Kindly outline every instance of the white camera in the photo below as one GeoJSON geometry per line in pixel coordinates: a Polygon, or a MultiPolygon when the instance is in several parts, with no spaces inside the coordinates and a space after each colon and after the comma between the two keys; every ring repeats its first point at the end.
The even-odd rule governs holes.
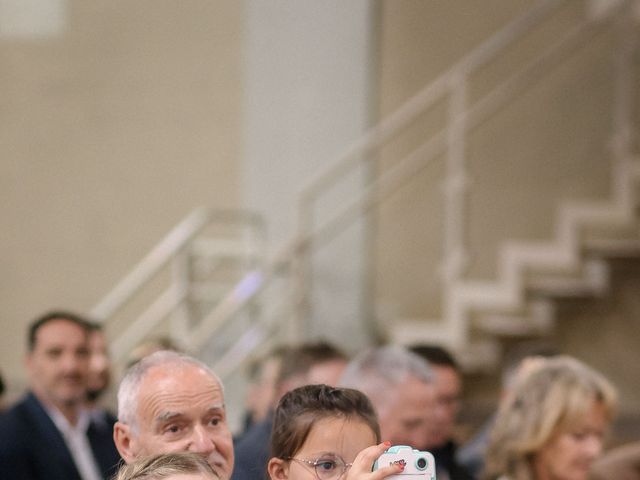
{"type": "Polygon", "coordinates": [[[395,464],[404,464],[404,469],[401,473],[387,477],[389,479],[408,480],[406,477],[418,479],[436,480],[436,476],[435,461],[433,455],[429,452],[416,450],[409,446],[398,445],[391,447],[382,454],[375,462],[373,468],[374,471],[383,467],[395,464]]]}

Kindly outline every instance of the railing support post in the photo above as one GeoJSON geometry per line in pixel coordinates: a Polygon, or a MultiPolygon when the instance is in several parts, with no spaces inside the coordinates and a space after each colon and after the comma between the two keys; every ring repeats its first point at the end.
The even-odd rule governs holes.
{"type": "Polygon", "coordinates": [[[465,236],[466,210],[466,195],[468,184],[468,178],[466,166],[466,133],[467,81],[464,76],[460,75],[453,79],[451,87],[447,141],[448,154],[446,164],[446,176],[444,185],[445,205],[445,230],[443,248],[444,255],[443,276],[446,285],[450,285],[461,278],[467,265],[468,259],[465,236]]]}
{"type": "Polygon", "coordinates": [[[176,291],[181,292],[184,299],[178,306],[172,314],[170,323],[171,335],[174,340],[187,338],[190,326],[192,328],[192,316],[190,297],[190,285],[191,281],[190,276],[189,253],[184,248],[178,252],[172,261],[172,268],[171,272],[172,278],[172,282],[176,291]]]}

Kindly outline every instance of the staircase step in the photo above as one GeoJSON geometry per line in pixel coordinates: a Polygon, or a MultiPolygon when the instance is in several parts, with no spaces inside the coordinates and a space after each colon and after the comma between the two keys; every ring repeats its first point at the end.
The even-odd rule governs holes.
{"type": "Polygon", "coordinates": [[[609,266],[606,260],[594,258],[589,260],[586,260],[579,275],[555,274],[539,274],[529,278],[527,281],[527,289],[528,293],[540,297],[573,297],[598,296],[602,295],[607,292],[609,284],[609,266]]]}
{"type": "Polygon", "coordinates": [[[598,242],[603,241],[636,240],[640,240],[640,216],[638,211],[635,219],[632,219],[623,225],[615,227],[604,227],[596,225],[588,225],[584,226],[581,232],[582,239],[582,243],[586,244],[592,241],[598,242]]]}
{"type": "Polygon", "coordinates": [[[630,239],[591,239],[585,242],[583,249],[586,254],[608,258],[625,258],[640,257],[640,238],[630,239]]]}
{"type": "Polygon", "coordinates": [[[465,372],[490,372],[494,370],[501,354],[501,347],[499,342],[495,339],[490,338],[478,340],[472,340],[462,347],[457,348],[454,344],[455,340],[447,330],[443,320],[437,319],[403,319],[395,322],[388,332],[390,343],[407,346],[423,344],[433,344],[440,345],[451,351],[465,372]]]}
{"type": "Polygon", "coordinates": [[[482,340],[475,340],[469,343],[464,349],[458,350],[454,350],[453,353],[461,368],[466,373],[495,373],[496,367],[499,363],[502,356],[502,346],[496,339],[484,339],[482,340]]]}
{"type": "Polygon", "coordinates": [[[428,344],[437,344],[447,346],[451,346],[452,342],[451,336],[447,330],[445,322],[440,319],[405,319],[407,318],[394,321],[387,331],[391,343],[403,345],[428,344]]]}
{"type": "Polygon", "coordinates": [[[474,320],[474,325],[484,332],[497,337],[514,337],[537,336],[546,335],[551,333],[555,325],[555,307],[553,302],[548,299],[537,299],[529,302],[526,313],[519,314],[497,313],[488,313],[477,316],[474,320]]]}

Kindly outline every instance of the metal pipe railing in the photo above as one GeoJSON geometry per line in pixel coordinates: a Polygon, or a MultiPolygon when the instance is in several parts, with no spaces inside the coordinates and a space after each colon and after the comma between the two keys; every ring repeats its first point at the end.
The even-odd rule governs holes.
{"type": "Polygon", "coordinates": [[[175,227],[91,310],[92,317],[100,321],[110,318],[118,312],[149,279],[155,276],[175,255],[209,223],[209,212],[204,208],[199,208],[191,213],[175,227]]]}
{"type": "Polygon", "coordinates": [[[404,104],[350,145],[330,165],[327,169],[313,177],[301,190],[300,197],[302,203],[311,202],[314,197],[345,174],[364,157],[379,148],[397,133],[408,126],[420,115],[436,104],[438,100],[449,93],[451,84],[461,77],[467,77],[470,73],[488,62],[508,46],[537,25],[565,3],[563,0],[542,0],[527,12],[490,37],[408,100],[404,104]]]}
{"type": "MultiPolygon", "coordinates": [[[[604,21],[619,13],[617,9],[596,23],[586,22],[571,30],[556,43],[473,104],[468,103],[465,91],[470,74],[487,63],[515,41],[534,28],[567,2],[560,0],[544,0],[494,35],[437,78],[392,114],[353,143],[323,172],[311,179],[300,192],[300,219],[310,218],[315,200],[335,182],[400,132],[445,96],[451,94],[452,102],[448,123],[436,134],[366,187],[359,197],[347,203],[322,225],[317,227],[300,222],[301,230],[264,268],[247,274],[189,334],[189,345],[199,348],[216,332],[263,291],[270,282],[283,271],[292,271],[295,265],[301,266],[309,252],[335,236],[364,212],[382,200],[428,164],[437,155],[452,148],[449,184],[454,189],[449,218],[462,223],[464,186],[465,172],[465,151],[458,143],[474,128],[504,104],[526,85],[537,80],[564,55],[580,47],[589,35],[596,35],[604,21]]],[[[110,317],[121,308],[146,281],[158,272],[208,224],[211,216],[201,208],[185,219],[136,266],[92,312],[98,318],[110,317]]],[[[255,325],[247,337],[236,342],[230,351],[223,355],[219,368],[224,371],[234,370],[228,363],[237,363],[265,332],[255,325]]],[[[453,224],[448,226],[447,243],[453,246],[448,255],[449,263],[457,262],[456,273],[464,257],[463,228],[453,224]]],[[[460,340],[467,335],[457,312],[450,332],[460,340]]],[[[177,297],[168,294],[162,302],[163,309],[177,297]]],[[[449,278],[456,278],[456,274],[448,264],[449,278]]],[[[139,328],[148,329],[148,317],[139,328]]],[[[296,301],[303,302],[303,294],[296,301]]],[[[460,308],[450,306],[455,312],[460,308]]]]}

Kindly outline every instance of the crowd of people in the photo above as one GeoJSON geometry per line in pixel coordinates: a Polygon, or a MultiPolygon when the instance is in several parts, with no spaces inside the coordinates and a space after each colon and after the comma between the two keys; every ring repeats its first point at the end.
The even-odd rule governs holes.
{"type": "Polygon", "coordinates": [[[459,451],[455,431],[462,393],[462,371],[451,354],[438,345],[421,345],[409,349],[397,346],[373,347],[351,358],[326,342],[278,347],[253,362],[246,405],[228,405],[221,379],[206,364],[165,344],[138,350],[118,386],[117,418],[99,404],[111,381],[107,342],[101,327],[72,312],[55,311],[36,319],[28,330],[26,368],[30,387],[24,396],[0,415],[0,478],[32,480],[194,480],[198,479],[241,480],[379,480],[404,475],[405,463],[377,464],[376,460],[391,446],[404,445],[433,454],[438,480],[630,480],[640,478],[640,447],[630,444],[603,454],[606,434],[616,411],[616,389],[606,378],[581,361],[565,355],[524,356],[514,365],[496,411],[481,435],[459,451]],[[233,436],[226,416],[229,408],[247,408],[242,431],[233,436]]]}

